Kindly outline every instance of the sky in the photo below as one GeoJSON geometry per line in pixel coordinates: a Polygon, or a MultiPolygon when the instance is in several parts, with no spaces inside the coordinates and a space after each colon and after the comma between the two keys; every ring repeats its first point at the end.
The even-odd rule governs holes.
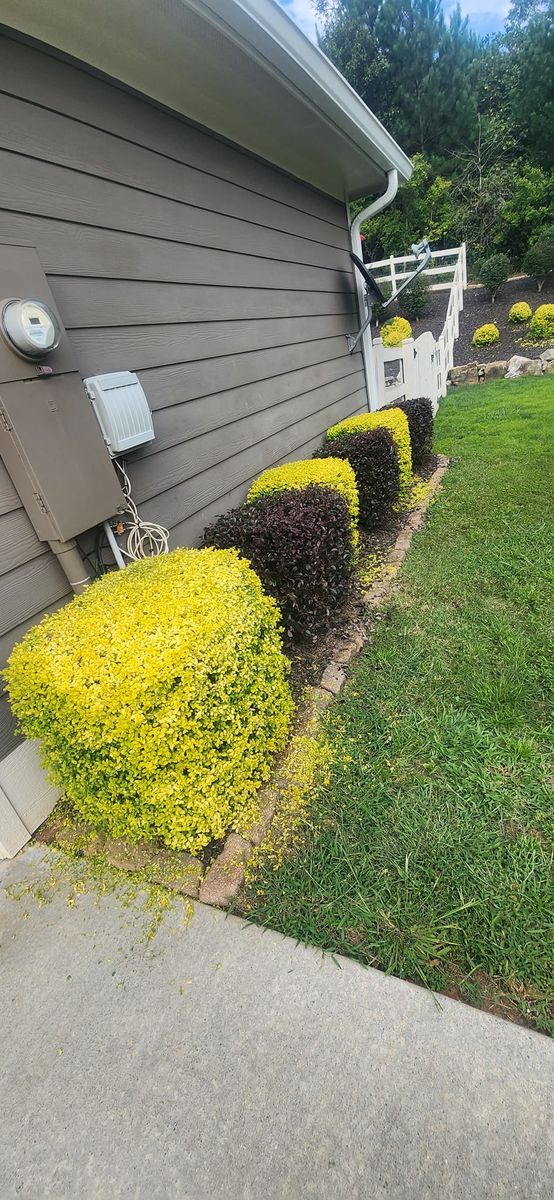
{"type": "MultiPolygon", "coordinates": [[[[502,27],[504,19],[510,7],[510,0],[461,0],[462,13],[469,16],[470,25],[476,33],[483,35],[498,32],[502,27]]],[[[315,42],[315,16],[311,0],[277,0],[310,38],[315,42]]],[[[444,0],[444,10],[447,16],[455,6],[456,0],[444,0]]]]}

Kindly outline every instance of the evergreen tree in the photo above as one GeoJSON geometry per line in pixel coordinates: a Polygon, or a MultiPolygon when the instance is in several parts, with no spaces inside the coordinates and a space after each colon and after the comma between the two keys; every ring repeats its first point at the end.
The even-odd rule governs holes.
{"type": "Polygon", "coordinates": [[[475,88],[473,84],[473,62],[479,51],[479,45],[457,7],[448,26],[444,19],[441,0],[319,0],[318,9],[325,22],[320,44],[325,53],[332,59],[369,106],[386,125],[408,153],[427,153],[446,161],[455,149],[460,138],[471,138],[476,116],[475,88]]]}

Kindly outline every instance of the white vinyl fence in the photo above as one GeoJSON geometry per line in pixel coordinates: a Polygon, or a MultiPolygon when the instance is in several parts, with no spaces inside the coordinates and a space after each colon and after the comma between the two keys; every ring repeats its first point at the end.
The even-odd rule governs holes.
{"type": "MultiPolygon", "coordinates": [[[[397,400],[423,396],[430,397],[436,412],[440,398],[446,395],[447,374],[453,364],[454,343],[459,333],[459,313],[463,309],[464,289],[467,285],[466,247],[465,242],[459,247],[431,252],[431,265],[422,273],[436,282],[430,282],[431,291],[450,290],[446,318],[440,337],[436,341],[431,332],[425,332],[415,339],[406,339],[400,347],[385,348],[381,338],[374,338],[372,343],[377,384],[377,409],[397,400]]],[[[393,289],[409,275],[416,260],[413,256],[391,257],[368,265],[378,282],[391,284],[393,289]]]]}

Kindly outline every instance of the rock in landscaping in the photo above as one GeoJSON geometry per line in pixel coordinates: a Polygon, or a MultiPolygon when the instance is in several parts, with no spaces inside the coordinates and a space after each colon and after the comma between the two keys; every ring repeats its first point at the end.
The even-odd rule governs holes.
{"type": "Polygon", "coordinates": [[[334,662],[330,662],[326,668],[321,679],[321,687],[334,695],[339,693],[345,681],[346,677],[344,670],[334,662]]]}
{"type": "Polygon", "coordinates": [[[554,362],[554,347],[546,350],[541,353],[540,358],[543,364],[546,364],[554,362]]]}
{"type": "Polygon", "coordinates": [[[478,373],[480,382],[487,382],[494,379],[504,378],[508,365],[508,360],[498,360],[488,363],[480,364],[478,373]]]}
{"type": "Polygon", "coordinates": [[[479,364],[475,361],[463,365],[452,367],[449,373],[449,381],[453,387],[466,384],[478,383],[478,374],[479,364]]]}
{"type": "Polygon", "coordinates": [[[214,906],[226,907],[229,901],[236,896],[244,880],[244,865],[252,853],[252,845],[237,833],[231,833],[227,838],[222,852],[207,871],[200,889],[199,897],[200,901],[214,906]]]}
{"type": "Polygon", "coordinates": [[[249,828],[244,833],[245,839],[256,846],[260,844],[268,831],[274,815],[278,799],[278,791],[274,788],[267,788],[260,796],[260,810],[257,818],[249,828]]]}
{"type": "Polygon", "coordinates": [[[346,664],[363,649],[365,642],[365,638],[359,630],[353,628],[349,634],[332,646],[331,653],[332,661],[339,664],[346,664]]]}
{"type": "Polygon", "coordinates": [[[542,372],[542,363],[540,359],[533,359],[518,355],[513,355],[508,363],[508,368],[505,378],[519,378],[517,377],[540,375],[542,372]]]}

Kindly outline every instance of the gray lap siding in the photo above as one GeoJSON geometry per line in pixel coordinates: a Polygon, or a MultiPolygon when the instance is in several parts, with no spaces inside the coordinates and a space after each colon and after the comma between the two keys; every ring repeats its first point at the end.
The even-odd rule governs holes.
{"type": "MultiPolygon", "coordinates": [[[[0,35],[0,240],[22,241],[36,246],[83,376],[122,368],[138,372],[152,408],[156,440],[129,460],[133,489],[144,516],[169,526],[172,546],[195,544],[208,520],[242,499],[251,480],[267,465],[312,453],[326,426],[367,406],[361,355],[348,356],[345,334],[357,325],[345,207],[265,163],[106,81],[34,47],[0,35]]],[[[65,578],[46,544],[39,542],[0,461],[0,660],[31,623],[69,598],[65,578]]],[[[16,744],[6,699],[0,700],[0,758],[16,744]]]]}

